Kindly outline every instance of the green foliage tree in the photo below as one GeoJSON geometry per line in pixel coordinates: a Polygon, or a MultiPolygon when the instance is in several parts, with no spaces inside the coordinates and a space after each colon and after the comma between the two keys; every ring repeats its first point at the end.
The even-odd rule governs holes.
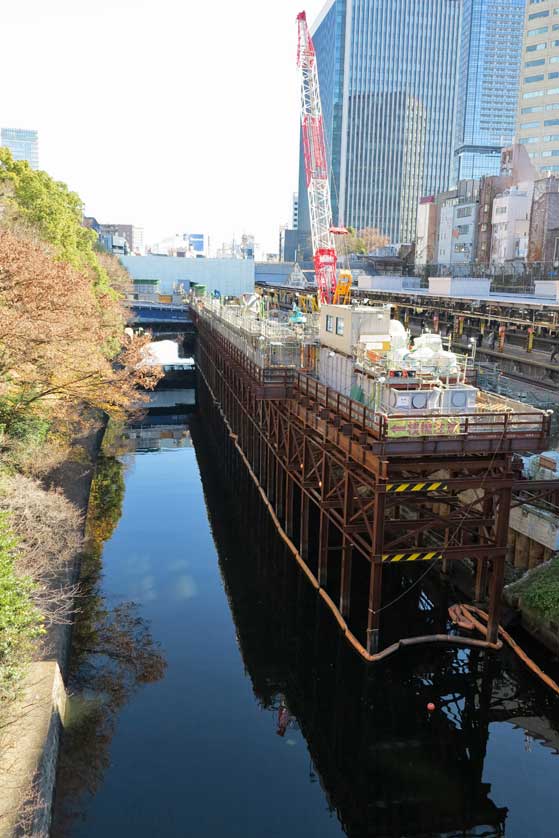
{"type": "Polygon", "coordinates": [[[385,246],[390,240],[375,228],[365,228],[357,231],[352,227],[347,227],[348,234],[337,237],[337,247],[340,253],[360,255],[365,255],[380,247],[385,246]]]}
{"type": "Polygon", "coordinates": [[[112,289],[106,268],[100,263],[95,247],[97,239],[95,232],[82,226],[83,206],[80,197],[63,183],[53,179],[45,172],[32,169],[26,161],[15,161],[7,148],[0,147],[0,201],[5,207],[6,220],[11,223],[22,222],[36,231],[42,240],[51,244],[61,260],[80,270],[90,269],[95,277],[97,287],[105,294],[112,289]]]}

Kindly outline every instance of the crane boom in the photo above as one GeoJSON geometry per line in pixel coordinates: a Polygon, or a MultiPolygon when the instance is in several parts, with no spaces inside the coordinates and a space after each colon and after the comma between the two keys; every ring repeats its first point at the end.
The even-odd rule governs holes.
{"type": "Polygon", "coordinates": [[[315,270],[319,302],[331,302],[336,292],[336,271],[337,259],[335,243],[332,231],[332,215],[327,156],[315,48],[309,31],[305,11],[298,14],[298,64],[301,82],[301,117],[302,135],[315,270]]]}

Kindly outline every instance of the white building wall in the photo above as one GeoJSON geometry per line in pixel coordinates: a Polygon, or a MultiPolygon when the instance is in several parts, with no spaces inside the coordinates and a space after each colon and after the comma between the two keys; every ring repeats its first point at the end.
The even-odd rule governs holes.
{"type": "Polygon", "coordinates": [[[526,257],[528,250],[529,224],[533,191],[533,183],[520,185],[495,198],[493,205],[492,222],[493,226],[491,252],[491,264],[502,264],[515,259],[522,259],[526,257]]]}
{"type": "Polygon", "coordinates": [[[223,296],[239,296],[245,293],[253,293],[255,285],[255,260],[223,259],[192,259],[177,257],[158,256],[152,254],[144,256],[127,255],[121,258],[121,262],[135,280],[159,280],[159,293],[169,295],[177,284],[182,284],[188,289],[191,283],[204,285],[209,292],[218,291],[223,296]]]}
{"type": "Polygon", "coordinates": [[[440,208],[439,225],[439,240],[437,252],[437,264],[442,265],[450,265],[452,261],[452,234],[454,219],[454,207],[451,205],[447,205],[440,208]]]}
{"type": "Polygon", "coordinates": [[[479,208],[476,203],[464,204],[453,204],[441,206],[439,228],[439,241],[437,259],[437,264],[449,266],[469,264],[474,258],[477,217],[479,208]]]}
{"type": "Polygon", "coordinates": [[[423,202],[418,205],[416,237],[416,251],[415,262],[417,266],[422,267],[432,263],[436,260],[437,252],[437,206],[432,202],[423,202]]]}

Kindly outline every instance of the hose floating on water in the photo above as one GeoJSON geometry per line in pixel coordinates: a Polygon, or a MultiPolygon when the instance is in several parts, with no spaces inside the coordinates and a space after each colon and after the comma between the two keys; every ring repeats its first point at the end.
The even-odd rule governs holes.
{"type": "MultiPolygon", "coordinates": [[[[487,623],[488,619],[488,615],[482,610],[475,606],[467,604],[456,604],[448,609],[450,617],[454,624],[463,630],[477,630],[486,637],[487,635],[487,625],[479,621],[474,615],[476,615],[487,623]]],[[[559,694],[559,685],[538,666],[524,651],[504,628],[499,625],[499,634],[525,665],[556,693],[559,694]]]]}

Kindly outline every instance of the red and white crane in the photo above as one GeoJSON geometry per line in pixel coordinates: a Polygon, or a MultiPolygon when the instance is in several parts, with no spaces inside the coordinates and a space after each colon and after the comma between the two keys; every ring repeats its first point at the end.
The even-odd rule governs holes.
{"type": "Polygon", "coordinates": [[[298,64],[301,82],[301,123],[313,251],[319,303],[329,303],[334,299],[337,285],[336,273],[337,259],[335,243],[332,228],[332,212],[326,148],[316,55],[305,12],[298,14],[298,64]]]}

